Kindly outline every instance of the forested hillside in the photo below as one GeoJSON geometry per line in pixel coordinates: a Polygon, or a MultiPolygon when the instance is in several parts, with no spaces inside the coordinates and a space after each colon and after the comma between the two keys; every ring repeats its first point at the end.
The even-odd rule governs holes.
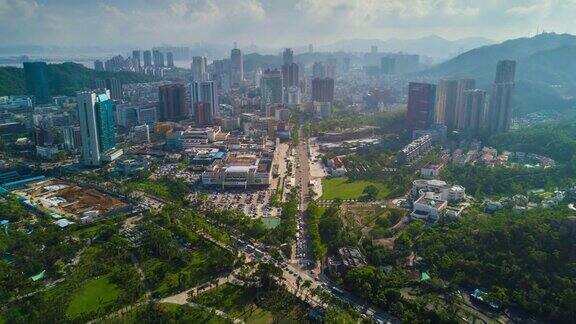
{"type": "MultiPolygon", "coordinates": [[[[67,62],[59,64],[48,64],[48,74],[50,91],[54,95],[74,95],[76,91],[92,87],[94,80],[112,77],[119,79],[124,83],[147,82],[156,80],[155,77],[132,72],[98,72],[76,63],[67,62]]],[[[0,67],[0,96],[9,95],[20,95],[27,94],[24,78],[24,73],[22,68],[10,67],[0,67]]]]}

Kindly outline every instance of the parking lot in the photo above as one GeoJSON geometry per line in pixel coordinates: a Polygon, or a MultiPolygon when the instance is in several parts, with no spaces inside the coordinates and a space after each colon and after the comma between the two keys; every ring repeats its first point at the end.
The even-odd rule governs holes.
{"type": "Polygon", "coordinates": [[[279,216],[281,212],[281,208],[273,207],[269,205],[270,195],[270,191],[265,189],[261,190],[237,190],[215,191],[208,192],[209,200],[218,207],[222,209],[237,209],[242,211],[250,217],[255,219],[263,217],[275,217],[279,216]]]}
{"type": "Polygon", "coordinates": [[[195,172],[185,169],[178,168],[178,164],[172,163],[170,164],[166,164],[159,166],[157,170],[153,173],[152,178],[158,179],[164,177],[169,177],[182,180],[188,184],[196,184],[200,180],[201,176],[201,172],[195,172]]]}

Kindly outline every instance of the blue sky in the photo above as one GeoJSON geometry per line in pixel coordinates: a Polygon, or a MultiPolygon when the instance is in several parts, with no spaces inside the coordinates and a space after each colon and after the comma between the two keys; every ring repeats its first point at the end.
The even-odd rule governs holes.
{"type": "Polygon", "coordinates": [[[0,0],[0,41],[5,45],[17,44],[64,45],[130,45],[147,46],[165,43],[180,45],[203,41],[217,43],[231,43],[236,40],[241,44],[254,44],[264,47],[294,46],[308,43],[327,44],[341,39],[358,38],[416,38],[434,34],[450,39],[479,36],[500,40],[535,34],[536,27],[550,31],[576,33],[576,0],[337,0],[125,0],[121,1],[103,0],[0,0]]]}

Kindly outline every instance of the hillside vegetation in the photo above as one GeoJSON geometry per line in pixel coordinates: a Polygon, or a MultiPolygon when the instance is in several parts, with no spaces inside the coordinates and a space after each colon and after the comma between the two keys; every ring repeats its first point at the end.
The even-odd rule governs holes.
{"type": "MultiPolygon", "coordinates": [[[[118,79],[124,83],[148,82],[156,80],[155,77],[132,72],[98,72],[76,63],[67,62],[65,63],[48,65],[48,75],[51,94],[56,95],[74,95],[76,91],[91,88],[95,79],[103,79],[113,77],[118,79]]],[[[23,68],[9,67],[0,67],[0,96],[11,95],[22,95],[27,94],[24,78],[23,68]]]]}
{"type": "Polygon", "coordinates": [[[576,35],[546,33],[530,38],[522,38],[511,40],[495,45],[485,46],[471,50],[421,73],[425,76],[433,79],[452,78],[474,78],[477,82],[477,87],[490,91],[495,74],[497,61],[504,59],[512,59],[517,61],[516,78],[516,89],[513,98],[513,107],[516,115],[547,109],[563,109],[573,106],[574,101],[565,99],[566,96],[571,96],[576,88],[576,64],[570,64],[576,61],[576,35]]]}

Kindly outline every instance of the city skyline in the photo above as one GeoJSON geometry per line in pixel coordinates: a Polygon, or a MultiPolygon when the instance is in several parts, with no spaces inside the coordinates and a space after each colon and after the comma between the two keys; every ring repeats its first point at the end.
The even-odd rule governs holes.
{"type": "Polygon", "coordinates": [[[251,0],[232,1],[226,0],[203,0],[199,1],[171,0],[160,3],[146,0],[116,1],[103,1],[91,3],[79,3],[66,0],[53,1],[31,0],[7,0],[0,3],[0,28],[6,31],[2,36],[4,45],[29,44],[71,46],[150,46],[162,43],[187,44],[215,39],[225,43],[237,41],[245,46],[252,44],[274,47],[314,44],[325,45],[341,40],[358,38],[389,39],[393,38],[412,39],[433,35],[452,40],[471,37],[484,37],[497,41],[535,34],[539,30],[574,33],[576,29],[570,15],[576,7],[576,1],[487,1],[480,4],[462,0],[451,0],[431,2],[415,1],[361,1],[356,2],[313,0],[297,0],[278,2],[251,0]]]}

